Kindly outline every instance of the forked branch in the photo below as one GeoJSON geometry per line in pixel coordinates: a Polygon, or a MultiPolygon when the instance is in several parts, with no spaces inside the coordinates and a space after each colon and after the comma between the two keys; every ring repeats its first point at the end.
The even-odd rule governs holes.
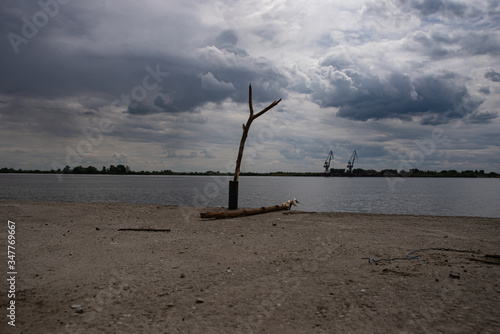
{"type": "Polygon", "coordinates": [[[250,83],[249,88],[249,104],[250,114],[246,124],[243,124],[243,132],[242,137],[240,143],[236,164],[234,178],[234,182],[237,182],[239,178],[241,164],[243,153],[245,142],[248,135],[249,129],[252,122],[257,118],[262,115],[269,110],[276,106],[282,100],[281,98],[278,100],[273,102],[268,106],[261,111],[254,115],[252,100],[252,89],[250,83]]]}

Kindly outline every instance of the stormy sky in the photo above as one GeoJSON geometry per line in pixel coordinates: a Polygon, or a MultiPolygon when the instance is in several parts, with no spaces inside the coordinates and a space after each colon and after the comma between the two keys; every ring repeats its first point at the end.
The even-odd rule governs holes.
{"type": "Polygon", "coordinates": [[[500,0],[468,0],[236,1],[213,1],[47,0],[35,1],[1,0],[0,13],[0,167],[47,170],[80,165],[98,167],[123,164],[134,170],[215,171],[233,171],[243,125],[248,117],[248,85],[252,83],[254,108],[257,112],[281,97],[283,102],[253,122],[246,145],[243,171],[321,171],[329,150],[334,153],[333,168],[345,168],[354,149],[359,155],[355,167],[367,169],[442,169],[500,171],[500,0]]]}

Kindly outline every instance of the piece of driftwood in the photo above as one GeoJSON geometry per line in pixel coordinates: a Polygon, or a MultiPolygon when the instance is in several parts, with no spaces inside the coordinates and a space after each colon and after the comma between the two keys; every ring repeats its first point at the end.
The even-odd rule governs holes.
{"type": "Polygon", "coordinates": [[[138,231],[155,232],[169,232],[172,230],[168,229],[162,229],[144,228],[121,228],[117,230],[120,231],[138,231]]]}
{"type": "Polygon", "coordinates": [[[485,255],[484,256],[485,260],[476,258],[470,258],[470,260],[483,263],[495,265],[500,265],[500,255],[493,255],[487,254],[485,255]]]}
{"type": "Polygon", "coordinates": [[[297,206],[296,203],[299,203],[295,198],[290,200],[283,204],[265,207],[257,208],[242,209],[233,211],[219,211],[200,213],[200,218],[211,218],[215,219],[232,218],[236,217],[253,215],[271,212],[283,210],[290,210],[292,206],[297,206]]]}
{"type": "Polygon", "coordinates": [[[485,254],[484,257],[488,258],[492,258],[500,260],[500,255],[492,254],[485,254]]]}

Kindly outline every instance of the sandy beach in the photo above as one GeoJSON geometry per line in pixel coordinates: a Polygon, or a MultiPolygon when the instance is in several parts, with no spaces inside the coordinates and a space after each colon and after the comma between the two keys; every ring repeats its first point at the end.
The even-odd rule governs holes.
{"type": "Polygon", "coordinates": [[[55,203],[1,201],[0,209],[3,225],[0,244],[4,251],[2,268],[7,276],[8,220],[15,222],[15,298],[8,298],[9,284],[4,278],[2,286],[0,333],[500,333],[500,218],[415,216],[347,213],[306,213],[295,209],[253,216],[221,220],[201,220],[200,213],[208,209],[158,205],[55,203]],[[368,259],[399,258],[416,249],[424,249],[409,254],[420,258],[374,262],[368,259]],[[15,300],[15,327],[8,324],[8,310],[11,300],[15,300]],[[135,228],[165,230],[153,232],[126,230],[135,228]]]}

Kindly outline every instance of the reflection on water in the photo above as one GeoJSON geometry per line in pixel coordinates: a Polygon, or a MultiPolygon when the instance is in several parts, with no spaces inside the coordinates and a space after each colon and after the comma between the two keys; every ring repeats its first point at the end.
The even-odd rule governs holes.
{"type": "MultiPolygon", "coordinates": [[[[302,203],[298,209],[308,211],[332,211],[378,213],[390,213],[434,215],[500,217],[500,208],[497,204],[500,192],[500,179],[438,178],[407,178],[392,185],[384,178],[295,177],[241,177],[239,184],[239,207],[257,207],[283,203],[295,197],[302,203]]],[[[0,174],[0,200],[20,200],[119,203],[172,204],[187,206],[227,206],[228,184],[230,177],[214,176],[173,176],[65,175],[60,183],[55,175],[11,174],[0,174]]]]}

